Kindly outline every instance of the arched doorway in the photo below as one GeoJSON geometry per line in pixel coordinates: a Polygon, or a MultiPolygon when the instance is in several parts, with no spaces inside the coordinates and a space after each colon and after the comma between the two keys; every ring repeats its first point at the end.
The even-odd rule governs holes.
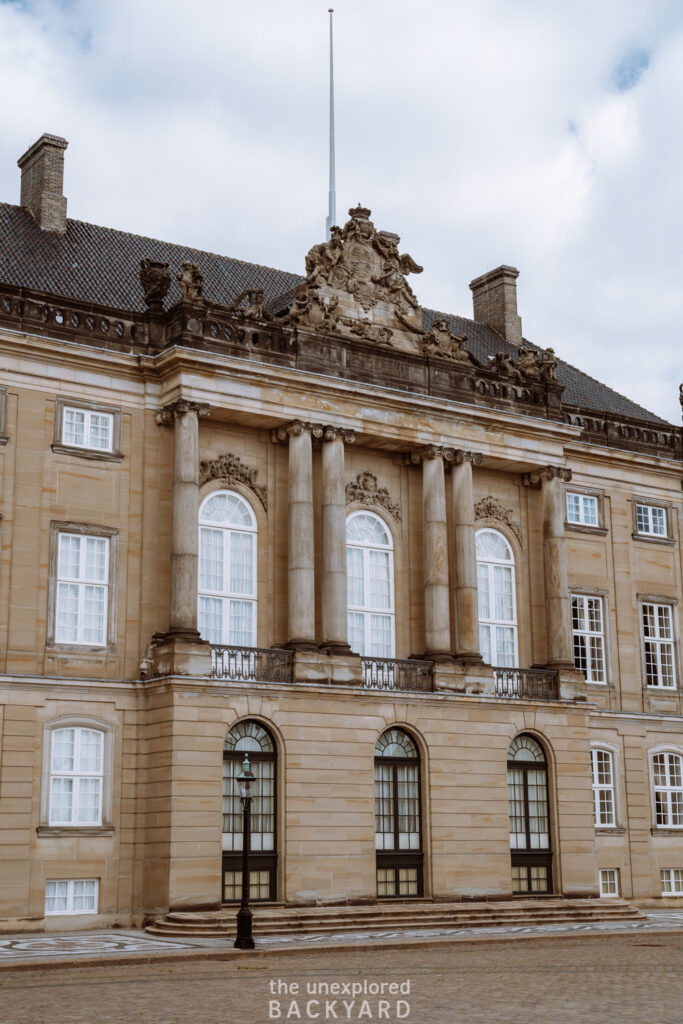
{"type": "Polygon", "coordinates": [[[546,756],[539,742],[527,733],[516,737],[509,746],[507,760],[508,801],[512,875],[512,888],[514,893],[552,893],[552,854],[550,836],[548,790],[548,768],[546,756]]]}
{"type": "Polygon", "coordinates": [[[379,898],[406,897],[419,897],[423,895],[423,865],[420,788],[420,766],[418,750],[412,738],[400,728],[391,728],[380,736],[375,747],[375,822],[377,894],[379,898]]]}
{"type": "Polygon", "coordinates": [[[238,723],[227,733],[224,744],[222,792],[223,796],[222,865],[222,898],[224,902],[235,902],[241,900],[242,873],[243,817],[240,799],[235,779],[239,772],[246,751],[249,757],[253,773],[258,780],[251,807],[250,853],[250,900],[255,901],[276,900],[277,847],[276,842],[276,748],[272,736],[259,722],[247,720],[238,723]]]}

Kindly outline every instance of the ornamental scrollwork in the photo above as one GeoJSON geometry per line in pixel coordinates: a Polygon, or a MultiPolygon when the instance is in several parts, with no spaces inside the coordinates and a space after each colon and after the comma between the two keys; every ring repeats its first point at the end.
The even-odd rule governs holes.
{"type": "Polygon", "coordinates": [[[266,512],[267,510],[267,493],[266,488],[256,483],[258,469],[250,467],[242,463],[239,457],[231,453],[224,453],[212,460],[202,460],[200,464],[200,485],[213,480],[217,480],[230,484],[239,483],[251,489],[258,498],[266,512]]]}
{"type": "Polygon", "coordinates": [[[504,507],[495,497],[488,495],[477,502],[474,507],[474,516],[475,520],[493,519],[503,523],[512,531],[522,545],[522,535],[520,525],[514,518],[512,509],[504,507]]]}
{"type": "Polygon", "coordinates": [[[376,505],[383,508],[399,522],[401,518],[401,511],[400,506],[392,501],[389,491],[384,487],[380,487],[376,476],[369,472],[364,472],[357,475],[356,480],[347,484],[345,489],[346,497],[346,503],[358,502],[363,504],[376,505]]]}

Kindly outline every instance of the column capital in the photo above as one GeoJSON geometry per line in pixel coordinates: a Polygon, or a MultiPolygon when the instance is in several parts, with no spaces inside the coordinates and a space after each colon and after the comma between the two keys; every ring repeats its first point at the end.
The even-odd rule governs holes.
{"type": "Polygon", "coordinates": [[[459,465],[465,462],[470,462],[475,466],[482,465],[483,457],[482,453],[462,450],[455,450],[455,457],[453,461],[455,465],[459,465]]]}
{"type": "Polygon", "coordinates": [[[297,419],[286,424],[272,429],[270,437],[271,442],[277,444],[287,444],[291,436],[299,436],[305,432],[310,433],[313,438],[322,439],[325,428],[323,424],[316,424],[306,421],[302,421],[297,419]]]}
{"type": "Polygon", "coordinates": [[[155,420],[158,425],[168,425],[189,412],[196,412],[199,418],[204,418],[210,416],[210,405],[206,403],[199,403],[187,400],[181,399],[165,406],[156,413],[155,420]]]}
{"type": "Polygon", "coordinates": [[[323,429],[322,441],[323,443],[335,440],[340,439],[346,444],[351,444],[355,442],[355,431],[351,429],[341,428],[330,425],[325,425],[323,429]]]}
{"type": "Polygon", "coordinates": [[[418,449],[413,450],[405,455],[405,465],[419,465],[427,461],[440,459],[445,463],[451,463],[455,461],[456,455],[456,450],[452,448],[430,444],[418,449]]]}
{"type": "Polygon", "coordinates": [[[555,479],[558,479],[566,483],[570,482],[572,478],[572,470],[563,467],[551,466],[539,468],[528,473],[522,474],[519,479],[523,486],[538,488],[544,482],[549,482],[555,479]]]}

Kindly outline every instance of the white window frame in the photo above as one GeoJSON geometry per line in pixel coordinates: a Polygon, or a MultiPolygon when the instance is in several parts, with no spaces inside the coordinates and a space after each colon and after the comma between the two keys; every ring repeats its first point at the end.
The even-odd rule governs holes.
{"type": "Polygon", "coordinates": [[[45,887],[45,897],[44,916],[78,916],[88,914],[97,914],[99,910],[99,879],[56,879],[46,880],[45,887]],[[93,899],[93,907],[88,909],[74,908],[76,896],[76,888],[80,885],[86,885],[92,887],[93,899]],[[57,893],[52,897],[48,889],[52,886],[66,886],[67,909],[48,909],[48,899],[57,898],[57,893]]]}
{"type": "Polygon", "coordinates": [[[223,487],[206,495],[201,502],[199,512],[199,555],[200,561],[202,556],[203,530],[217,530],[222,532],[223,556],[223,588],[219,590],[201,587],[201,570],[200,573],[198,595],[198,615],[201,604],[201,598],[219,599],[222,603],[221,643],[214,646],[256,647],[258,631],[258,524],[255,512],[249,500],[236,489],[223,487]],[[253,585],[251,593],[235,593],[229,590],[232,534],[248,534],[253,536],[251,569],[253,585]],[[223,526],[219,523],[203,518],[203,509],[208,501],[221,494],[234,495],[246,506],[250,513],[251,523],[250,527],[223,526]],[[249,602],[253,607],[251,625],[250,643],[230,644],[230,612],[233,602],[249,602]]]}
{"type": "Polygon", "coordinates": [[[683,868],[660,868],[660,876],[661,894],[664,896],[683,896],[683,868]],[[665,888],[668,882],[669,888],[665,888]]]}
{"type": "Polygon", "coordinates": [[[120,461],[124,458],[121,450],[122,428],[122,409],[79,398],[71,399],[58,396],[55,400],[54,425],[54,440],[51,447],[53,452],[106,461],[120,461]],[[91,429],[94,416],[106,417],[109,424],[109,443],[107,447],[91,444],[91,429]],[[67,412],[81,413],[84,418],[84,434],[82,442],[66,438],[65,425],[67,412]]]}
{"type": "Polygon", "coordinates": [[[598,685],[607,685],[608,681],[607,637],[606,632],[606,602],[603,595],[596,593],[586,593],[574,591],[571,593],[572,647],[575,668],[585,673],[587,683],[598,685]],[[588,606],[589,602],[594,601],[598,603],[600,611],[601,631],[595,631],[588,629],[579,629],[574,626],[574,601],[583,605],[583,617],[585,622],[589,624],[588,606]],[[602,672],[603,678],[598,678],[591,641],[599,638],[601,642],[602,660],[602,672]],[[575,637],[583,637],[585,641],[584,652],[586,663],[585,667],[579,666],[575,648],[575,637]]]}
{"type": "Polygon", "coordinates": [[[511,558],[507,560],[483,560],[476,556],[476,562],[477,580],[479,572],[479,564],[488,566],[489,592],[491,599],[491,606],[495,607],[493,596],[495,592],[495,579],[494,566],[499,565],[511,569],[512,599],[512,610],[513,618],[509,620],[498,620],[494,618],[483,618],[479,613],[479,620],[480,634],[482,625],[490,627],[492,666],[502,668],[511,668],[519,666],[519,629],[517,607],[516,578],[516,567],[513,547],[507,537],[501,531],[489,526],[485,526],[477,530],[475,536],[475,552],[476,550],[476,537],[484,533],[493,533],[502,538],[510,552],[511,558]],[[497,626],[511,628],[513,633],[514,652],[512,665],[503,665],[495,660],[493,655],[495,630],[497,626]]]}
{"type": "Polygon", "coordinates": [[[677,659],[676,604],[670,601],[642,596],[638,601],[639,625],[641,644],[643,679],[645,685],[648,689],[666,692],[675,692],[677,688],[677,659]],[[672,679],[670,683],[663,682],[664,677],[662,659],[662,651],[665,647],[671,651],[671,661],[672,679]],[[666,609],[668,613],[671,635],[667,637],[660,636],[659,615],[659,609],[666,609]],[[653,609],[652,617],[656,627],[654,635],[645,635],[645,610],[648,606],[653,609]],[[648,666],[647,653],[648,645],[651,645],[656,671],[656,682],[651,682],[648,678],[648,666]]]}
{"type": "Polygon", "coordinates": [[[596,529],[601,528],[601,519],[600,498],[598,494],[569,490],[566,493],[566,521],[569,526],[583,526],[596,529]],[[589,503],[594,504],[595,518],[592,522],[588,511],[589,503]],[[578,512],[575,516],[576,510],[575,506],[578,502],[578,512]]]}
{"type": "Polygon", "coordinates": [[[601,898],[618,898],[620,895],[620,881],[618,868],[599,869],[599,894],[601,898]],[[614,891],[610,891],[613,883],[614,891]]]}
{"type": "Polygon", "coordinates": [[[666,541],[672,542],[671,525],[671,507],[667,504],[654,502],[641,498],[633,498],[633,535],[636,540],[657,541],[661,542],[666,541]]]}
{"type": "MultiPolygon", "coordinates": [[[[83,653],[107,650],[113,651],[116,647],[116,575],[118,556],[118,530],[106,527],[69,522],[54,522],[50,522],[50,550],[48,596],[47,634],[46,641],[48,648],[62,650],[77,650],[83,653]],[[86,586],[106,586],[105,635],[101,643],[92,643],[83,639],[83,617],[79,614],[78,640],[72,641],[56,638],[57,612],[60,579],[58,575],[59,565],[60,533],[74,536],[103,538],[107,540],[107,577],[105,581],[98,580],[93,582],[63,578],[60,582],[86,586]]],[[[80,602],[85,599],[79,595],[79,609],[83,610],[80,602]]]]}
{"type": "Polygon", "coordinates": [[[617,827],[617,799],[616,776],[616,758],[613,750],[603,746],[593,746],[591,750],[591,765],[595,828],[599,829],[608,828],[612,829],[617,827]],[[611,780],[609,783],[600,782],[599,765],[599,754],[608,756],[609,762],[611,780]],[[609,792],[611,796],[611,820],[603,820],[603,814],[600,803],[600,796],[601,792],[609,792]]]}
{"type": "Polygon", "coordinates": [[[652,806],[653,831],[666,830],[673,830],[678,832],[683,830],[683,808],[681,812],[681,823],[676,825],[673,821],[673,814],[672,793],[681,794],[681,801],[683,805],[683,752],[679,749],[673,749],[666,747],[650,750],[650,787],[652,806]],[[663,786],[656,783],[655,774],[655,760],[658,756],[666,758],[665,765],[665,774],[666,782],[663,786]],[[671,764],[668,759],[672,757],[678,758],[681,775],[681,785],[671,785],[671,764]],[[657,821],[657,794],[661,794],[665,810],[664,821],[657,821]]]}
{"type": "Polygon", "coordinates": [[[347,617],[352,614],[359,614],[363,616],[363,625],[364,633],[363,650],[354,652],[366,657],[382,657],[390,659],[396,659],[395,573],[394,568],[394,541],[392,532],[385,520],[375,512],[364,507],[350,512],[346,519],[346,529],[353,519],[362,515],[377,520],[388,537],[389,543],[385,546],[354,541],[349,542],[347,533],[346,545],[347,559],[349,547],[362,551],[364,591],[366,598],[371,592],[370,588],[369,551],[378,551],[388,556],[389,583],[389,607],[375,607],[367,602],[362,605],[355,605],[350,603],[347,596],[347,617]],[[372,646],[372,615],[390,618],[390,654],[381,656],[371,654],[372,646]]]}
{"type": "Polygon", "coordinates": [[[88,726],[61,725],[51,729],[50,739],[48,798],[48,826],[61,828],[80,827],[99,828],[103,823],[103,806],[105,763],[105,737],[102,730],[88,726]],[[70,820],[56,820],[53,808],[53,785],[58,780],[72,781],[72,804],[70,820]],[[60,734],[73,730],[74,734],[74,766],[73,770],[56,769],[54,765],[54,752],[55,740],[60,734]],[[80,820],[79,794],[82,780],[94,780],[98,781],[97,796],[98,815],[96,820],[80,820]],[[85,771],[80,766],[80,755],[86,733],[95,734],[99,737],[100,765],[98,771],[85,771]]]}
{"type": "Polygon", "coordinates": [[[105,647],[107,642],[107,625],[110,596],[109,591],[109,569],[110,549],[109,538],[96,535],[87,535],[63,530],[58,533],[57,568],[55,604],[55,644],[73,644],[94,647],[105,647]],[[60,608],[62,587],[77,587],[78,602],[76,637],[71,637],[60,631],[60,608]],[[87,591],[92,588],[102,592],[104,609],[102,618],[103,624],[102,632],[97,639],[87,639],[85,635],[86,621],[86,605],[87,591]],[[102,578],[88,577],[86,568],[88,541],[102,542],[104,546],[104,570],[102,578]],[[79,567],[77,576],[68,576],[62,564],[62,541],[67,538],[77,540],[79,547],[79,567]]]}
{"type": "Polygon", "coordinates": [[[38,836],[110,835],[114,834],[113,819],[113,780],[115,725],[96,718],[70,715],[47,721],[43,723],[40,822],[37,831],[38,836]],[[52,737],[54,732],[66,728],[87,729],[102,732],[102,780],[99,825],[77,824],[50,824],[51,810],[50,804],[52,767],[52,737]]]}

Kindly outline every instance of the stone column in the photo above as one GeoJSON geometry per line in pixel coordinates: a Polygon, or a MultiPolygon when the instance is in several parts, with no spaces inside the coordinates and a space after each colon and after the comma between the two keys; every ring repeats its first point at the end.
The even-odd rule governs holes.
{"type": "Polygon", "coordinates": [[[453,461],[454,450],[431,445],[408,457],[412,463],[421,461],[423,470],[423,526],[425,629],[425,658],[437,661],[452,660],[451,648],[447,533],[444,460],[453,461]]]}
{"type": "Polygon", "coordinates": [[[454,594],[455,602],[455,647],[456,657],[465,664],[478,664],[482,662],[479,646],[478,598],[476,560],[472,466],[482,464],[482,454],[458,450],[455,454],[455,460],[452,470],[452,507],[455,566],[454,594]]]}
{"type": "Polygon", "coordinates": [[[565,517],[565,495],[563,483],[571,481],[571,470],[551,466],[524,475],[523,484],[534,486],[541,485],[543,510],[543,549],[547,644],[547,667],[561,669],[573,667],[570,606],[565,535],[564,527],[565,517]]]}
{"type": "MultiPolygon", "coordinates": [[[[285,433],[289,440],[289,532],[288,565],[288,647],[294,650],[318,650],[315,635],[315,558],[312,469],[312,435],[322,437],[322,427],[300,421],[293,421],[286,429],[285,433]]],[[[278,440],[282,435],[283,431],[278,431],[278,440]]]]}
{"type": "Polygon", "coordinates": [[[197,626],[198,560],[199,457],[198,434],[198,418],[209,416],[209,405],[180,400],[158,412],[156,418],[158,424],[174,423],[174,443],[171,564],[171,586],[168,637],[199,641],[197,626]]]}
{"type": "Polygon", "coordinates": [[[348,654],[350,650],[347,633],[346,513],[344,461],[344,444],[355,441],[355,432],[326,426],[323,435],[322,462],[322,539],[323,543],[322,574],[322,648],[329,654],[348,654]]]}

